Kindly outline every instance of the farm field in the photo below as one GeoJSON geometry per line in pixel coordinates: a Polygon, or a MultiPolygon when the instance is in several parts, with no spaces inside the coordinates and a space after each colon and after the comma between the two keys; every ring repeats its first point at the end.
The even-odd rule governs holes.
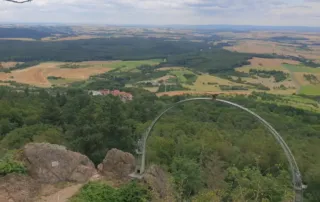
{"type": "Polygon", "coordinates": [[[184,69],[170,71],[170,75],[172,75],[176,77],[180,83],[185,83],[189,80],[184,76],[187,75],[196,75],[191,71],[189,70],[184,68],[184,69]]]}
{"type": "Polygon", "coordinates": [[[119,61],[109,64],[105,64],[103,65],[109,67],[107,68],[117,69],[117,71],[124,72],[129,72],[137,69],[135,68],[142,65],[156,65],[158,64],[163,60],[159,59],[154,59],[152,60],[148,60],[130,61],[119,61]]]}
{"type": "Polygon", "coordinates": [[[286,95],[280,94],[282,95],[275,95],[274,99],[270,99],[266,100],[264,99],[258,98],[259,101],[263,103],[271,103],[279,105],[288,106],[290,106],[301,109],[316,112],[320,112],[320,104],[316,101],[312,99],[296,95],[286,95]]]}
{"type": "MultiPolygon", "coordinates": [[[[237,86],[241,85],[231,81],[224,79],[211,75],[207,74],[199,75],[196,81],[193,85],[183,85],[186,87],[192,90],[192,91],[201,92],[207,92],[211,91],[213,92],[217,92],[221,91],[219,85],[230,86],[237,86]]],[[[246,86],[247,85],[242,85],[244,86],[246,86]]]]}
{"type": "MultiPolygon", "coordinates": [[[[292,74],[298,84],[304,86],[302,85],[306,85],[315,84],[311,82],[307,80],[306,80],[305,76],[308,75],[312,74],[311,73],[305,72],[293,72],[292,74]]],[[[319,81],[320,81],[320,73],[312,73],[313,76],[319,81]]]]}
{"type": "Polygon", "coordinates": [[[311,45],[307,47],[309,47],[309,49],[304,49],[297,45],[291,44],[283,43],[261,40],[256,40],[252,39],[254,40],[237,40],[236,45],[224,47],[224,49],[228,50],[233,51],[248,53],[269,54],[287,55],[298,57],[303,56],[303,57],[317,61],[320,61],[320,51],[318,48],[311,45]]]}
{"type": "Polygon", "coordinates": [[[283,64],[288,63],[286,64],[296,65],[300,64],[300,62],[291,60],[279,59],[258,58],[257,58],[255,56],[254,58],[249,60],[249,61],[251,64],[252,65],[248,65],[238,68],[235,69],[238,71],[247,73],[251,70],[249,69],[265,70],[270,71],[274,70],[278,71],[289,72],[289,70],[284,67],[283,64]]]}
{"type": "Polygon", "coordinates": [[[320,68],[316,68],[308,67],[299,63],[298,61],[277,59],[272,59],[254,58],[250,60],[251,65],[247,65],[236,69],[236,71],[247,73],[251,70],[276,71],[280,71],[288,75],[289,75],[287,79],[280,82],[276,82],[273,77],[269,78],[262,78],[258,76],[246,77],[241,77],[241,80],[245,81],[250,83],[261,84],[271,89],[270,93],[279,94],[283,94],[300,93],[310,95],[315,95],[320,94],[318,90],[315,90],[320,87],[314,84],[316,83],[311,83],[304,77],[311,74],[320,81],[320,68]],[[284,91],[283,87],[287,88],[284,91]]]}
{"type": "Polygon", "coordinates": [[[164,71],[173,70],[171,71],[178,70],[182,70],[185,68],[183,67],[161,67],[163,68],[158,68],[157,71],[164,71]]]}
{"type": "MultiPolygon", "coordinates": [[[[0,81],[14,81],[18,83],[28,84],[39,87],[49,87],[53,85],[66,85],[76,81],[87,80],[91,76],[104,73],[112,70],[119,69],[116,71],[130,71],[137,70],[136,67],[145,64],[154,65],[158,64],[162,60],[142,60],[140,61],[89,61],[73,63],[57,62],[47,62],[39,64],[39,65],[20,70],[15,70],[10,73],[0,73],[0,81]],[[48,79],[49,76],[52,79],[48,79]]],[[[2,63],[8,66],[15,65],[16,63],[9,62],[11,63],[2,63]]]]}
{"type": "MultiPolygon", "coordinates": [[[[250,73],[250,76],[231,76],[227,79],[225,78],[221,78],[217,75],[204,74],[194,73],[192,69],[180,67],[166,67],[161,71],[168,71],[168,75],[174,76],[170,78],[165,76],[157,79],[153,79],[153,82],[157,82],[161,80],[170,80],[174,77],[177,78],[177,82],[184,88],[189,89],[181,91],[180,88],[168,93],[171,95],[175,92],[179,94],[188,92],[193,93],[205,93],[209,92],[213,93],[218,92],[238,93],[241,92],[250,93],[254,91],[259,92],[265,92],[273,94],[278,94],[289,95],[302,93],[308,95],[320,94],[316,89],[318,87],[306,80],[305,76],[311,73],[317,77],[320,82],[320,74],[317,73],[320,69],[308,67],[301,65],[300,62],[286,59],[260,58],[255,57],[248,61],[252,64],[235,69],[239,72],[249,73],[250,69],[269,72],[276,71],[274,74],[279,75],[282,71],[284,76],[283,80],[278,80],[271,74],[267,77],[262,77],[250,73]],[[191,81],[186,78],[186,75],[194,75],[194,77],[191,81]],[[292,72],[294,71],[300,71],[298,72],[292,72]]],[[[144,88],[152,92],[155,92],[155,88],[144,88]]]]}
{"type": "Polygon", "coordinates": [[[46,78],[50,76],[53,77],[59,77],[68,79],[79,80],[83,80],[88,79],[91,75],[100,74],[111,70],[111,68],[100,67],[84,68],[71,69],[63,68],[59,68],[59,64],[60,65],[64,63],[43,63],[36,66],[21,70],[16,70],[9,73],[0,73],[0,80],[5,81],[15,81],[19,83],[27,84],[40,87],[50,87],[52,83],[46,78]]]}
{"type": "Polygon", "coordinates": [[[311,95],[320,95],[320,84],[316,85],[310,85],[302,86],[300,90],[300,94],[311,95]]]}
{"type": "Polygon", "coordinates": [[[158,97],[163,96],[169,96],[186,95],[214,95],[218,94],[229,95],[248,95],[252,93],[253,92],[247,91],[234,91],[230,92],[220,91],[213,92],[209,91],[210,92],[205,92],[187,91],[172,91],[170,92],[165,92],[157,93],[157,95],[158,97]]]}
{"type": "Polygon", "coordinates": [[[13,67],[17,64],[22,64],[22,62],[0,62],[0,69],[4,68],[5,69],[13,67]]]}
{"type": "Polygon", "coordinates": [[[294,72],[298,72],[313,73],[320,73],[320,68],[315,68],[307,67],[303,65],[298,65],[284,64],[283,66],[290,71],[294,72]]]}
{"type": "Polygon", "coordinates": [[[61,37],[47,37],[40,39],[43,41],[65,41],[76,40],[89,39],[98,38],[102,38],[104,37],[89,35],[78,35],[80,36],[65,37],[59,38],[61,37]]]}

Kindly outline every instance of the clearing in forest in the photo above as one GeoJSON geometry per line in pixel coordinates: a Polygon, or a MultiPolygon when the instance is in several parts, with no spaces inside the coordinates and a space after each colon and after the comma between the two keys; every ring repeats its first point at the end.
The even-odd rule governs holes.
{"type": "Polygon", "coordinates": [[[207,74],[201,74],[203,75],[199,75],[196,81],[193,85],[184,85],[184,87],[186,87],[194,91],[199,92],[206,92],[213,91],[211,92],[221,91],[220,87],[219,87],[220,85],[227,86],[248,86],[244,84],[239,84],[234,82],[211,75],[207,74]]]}
{"type": "Polygon", "coordinates": [[[36,66],[20,70],[16,70],[9,73],[0,73],[0,80],[5,81],[15,81],[19,83],[27,84],[42,87],[50,87],[51,83],[48,79],[48,77],[52,77],[59,78],[77,80],[84,80],[88,78],[93,75],[104,73],[111,70],[111,68],[101,67],[95,67],[77,68],[73,69],[65,68],[60,68],[61,64],[62,65],[66,63],[51,62],[49,63],[42,63],[36,66]]]}
{"type": "Polygon", "coordinates": [[[158,64],[163,60],[159,59],[153,59],[151,60],[147,60],[129,61],[121,61],[115,62],[109,65],[110,64],[106,64],[107,67],[115,69],[119,69],[117,70],[123,72],[128,72],[136,70],[136,68],[142,65],[156,65],[158,64]]]}
{"type": "Polygon", "coordinates": [[[302,86],[299,93],[301,94],[310,95],[320,95],[320,84],[316,85],[310,85],[302,86]]]}
{"type": "Polygon", "coordinates": [[[276,82],[274,77],[266,78],[258,77],[254,78],[250,77],[242,77],[241,80],[249,83],[256,84],[260,84],[269,88],[270,88],[271,91],[276,91],[280,89],[281,87],[282,86],[288,89],[288,90],[290,89],[293,90],[289,92],[295,92],[296,86],[292,79],[288,79],[284,81],[278,82],[276,82]]]}
{"type": "Polygon", "coordinates": [[[168,71],[183,70],[187,68],[182,67],[161,67],[163,68],[158,68],[157,71],[168,71]]]}
{"type": "Polygon", "coordinates": [[[280,59],[259,58],[254,57],[254,58],[249,60],[249,61],[251,64],[252,65],[248,65],[238,68],[235,69],[238,71],[248,73],[250,70],[251,69],[263,70],[268,71],[276,70],[277,71],[289,72],[289,70],[283,67],[283,64],[287,64],[296,65],[300,64],[300,62],[292,60],[280,59]]]}
{"type": "Polygon", "coordinates": [[[297,65],[287,64],[282,65],[287,69],[292,72],[298,72],[313,73],[320,73],[320,68],[315,68],[309,67],[302,65],[297,65]]]}
{"type": "Polygon", "coordinates": [[[14,67],[18,64],[22,64],[24,62],[0,62],[0,69],[5,69],[9,68],[14,67]]]}
{"type": "MultiPolygon", "coordinates": [[[[238,40],[236,45],[224,47],[224,49],[231,51],[243,52],[244,53],[265,54],[272,54],[274,53],[280,55],[288,55],[298,57],[302,56],[309,59],[318,60],[320,59],[320,50],[316,47],[310,45],[309,44],[307,49],[302,48],[298,45],[289,43],[283,43],[261,40],[240,40],[242,39],[238,40]]],[[[314,43],[318,42],[320,41],[314,41],[316,42],[314,43]]]]}
{"type": "Polygon", "coordinates": [[[58,62],[48,62],[42,63],[36,66],[20,70],[15,70],[10,73],[0,73],[0,81],[15,81],[19,83],[27,84],[42,87],[49,87],[54,84],[55,85],[62,85],[70,83],[76,81],[89,79],[90,76],[101,74],[115,69],[119,69],[119,71],[129,71],[136,70],[137,67],[145,64],[152,65],[160,64],[158,63],[162,60],[143,60],[139,61],[89,61],[72,63],[58,62]]]}
{"type": "Polygon", "coordinates": [[[315,82],[319,82],[320,84],[320,73],[316,73],[300,72],[293,72],[293,75],[295,79],[299,84],[299,85],[303,86],[304,85],[310,85],[315,83],[312,82],[307,80],[306,77],[306,76],[311,75],[315,78],[315,82]]]}
{"type": "Polygon", "coordinates": [[[178,70],[170,71],[170,75],[175,76],[181,84],[184,83],[186,83],[188,80],[188,78],[186,78],[186,75],[195,75],[192,71],[185,69],[181,69],[183,70],[178,70]]]}

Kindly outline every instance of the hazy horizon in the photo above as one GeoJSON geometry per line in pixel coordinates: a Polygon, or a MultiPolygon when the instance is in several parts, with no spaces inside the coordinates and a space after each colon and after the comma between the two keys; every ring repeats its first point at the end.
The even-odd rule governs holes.
{"type": "Polygon", "coordinates": [[[0,23],[34,23],[39,24],[43,23],[50,24],[90,24],[129,25],[152,25],[156,26],[163,25],[216,25],[269,26],[297,26],[320,27],[320,1],[316,0],[271,0],[267,1],[257,0],[160,0],[34,0],[30,3],[20,4],[16,4],[0,0],[0,23]]]}

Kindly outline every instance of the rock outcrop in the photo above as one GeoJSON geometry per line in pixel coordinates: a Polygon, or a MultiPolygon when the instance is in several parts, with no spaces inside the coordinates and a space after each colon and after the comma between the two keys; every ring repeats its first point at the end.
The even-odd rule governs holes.
{"type": "Polygon", "coordinates": [[[155,165],[151,165],[146,171],[144,176],[143,177],[143,181],[151,188],[153,196],[153,201],[173,202],[174,201],[174,194],[172,191],[171,183],[168,174],[160,167],[155,165]]]}
{"type": "Polygon", "coordinates": [[[124,152],[120,150],[116,149],[112,149],[107,152],[107,153],[105,158],[102,163],[98,165],[98,169],[100,173],[108,179],[115,180],[119,180],[125,182],[129,180],[130,180],[129,175],[130,174],[134,172],[135,168],[135,158],[132,154],[124,152]]]}
{"type": "Polygon", "coordinates": [[[35,179],[43,183],[71,182],[85,182],[89,180],[92,176],[96,174],[96,170],[94,165],[90,159],[84,155],[68,150],[64,146],[55,145],[44,143],[31,143],[26,145],[23,149],[23,155],[28,167],[29,174],[35,179]]]}
{"type": "Polygon", "coordinates": [[[40,187],[40,186],[37,181],[28,176],[17,174],[10,174],[6,176],[1,178],[0,179],[0,201],[3,202],[29,202],[33,201],[33,199],[37,194],[40,187]]]}

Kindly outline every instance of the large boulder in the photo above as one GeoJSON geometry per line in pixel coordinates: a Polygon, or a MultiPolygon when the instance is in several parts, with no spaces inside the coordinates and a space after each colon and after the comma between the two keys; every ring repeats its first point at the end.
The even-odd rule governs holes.
{"type": "Polygon", "coordinates": [[[4,177],[0,178],[0,201],[3,202],[31,202],[37,194],[40,187],[40,186],[37,181],[33,180],[31,177],[23,175],[17,174],[9,174],[4,177]]]}
{"type": "Polygon", "coordinates": [[[143,177],[143,181],[147,184],[152,191],[153,197],[153,201],[170,202],[176,201],[174,199],[174,195],[169,176],[161,167],[155,165],[151,165],[146,171],[143,177]]]}
{"type": "Polygon", "coordinates": [[[135,158],[132,154],[124,152],[120,150],[116,149],[112,149],[107,152],[107,153],[105,158],[102,163],[98,165],[98,169],[102,175],[106,177],[108,179],[115,180],[126,181],[130,180],[129,174],[133,173],[135,169],[135,158]]]}
{"type": "Polygon", "coordinates": [[[86,156],[69,150],[62,146],[44,143],[30,143],[25,146],[23,150],[23,155],[28,167],[29,173],[33,178],[41,182],[45,183],[70,182],[85,182],[89,180],[92,176],[96,174],[96,170],[94,165],[92,161],[86,156]]]}

